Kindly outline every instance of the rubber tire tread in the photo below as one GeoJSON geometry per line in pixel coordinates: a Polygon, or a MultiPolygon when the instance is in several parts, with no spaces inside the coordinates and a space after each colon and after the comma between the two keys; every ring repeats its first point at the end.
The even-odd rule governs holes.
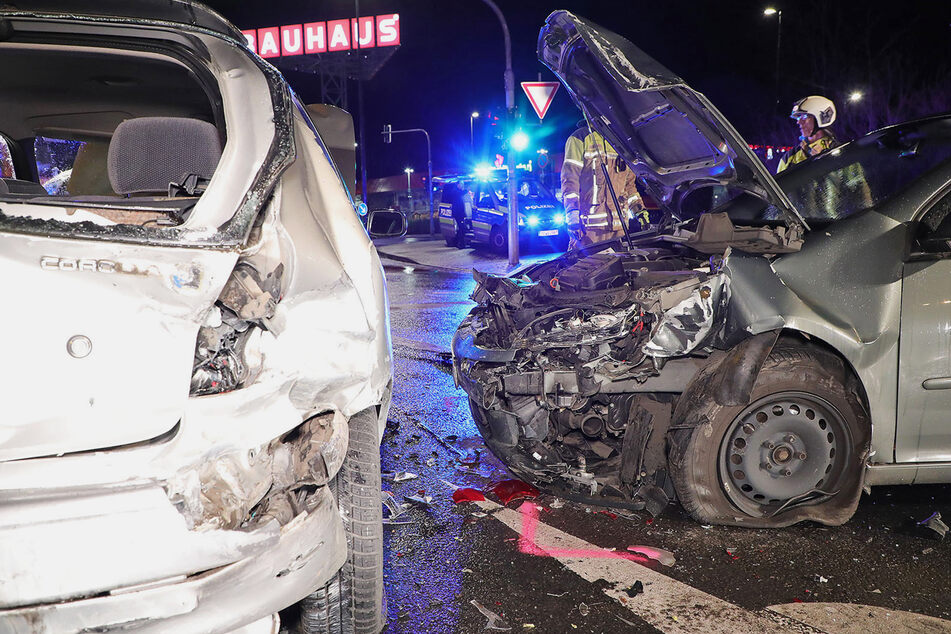
{"type": "Polygon", "coordinates": [[[382,504],[378,418],[374,407],[354,415],[349,422],[349,441],[346,459],[330,485],[340,510],[347,536],[348,556],[344,565],[326,585],[304,599],[301,604],[303,634],[376,634],[382,630],[384,617],[382,504]]]}
{"type": "MultiPolygon", "coordinates": [[[[711,494],[713,486],[704,481],[697,460],[698,453],[697,442],[704,441],[708,449],[718,452],[722,437],[733,417],[742,407],[728,408],[715,402],[712,397],[691,394],[689,385],[681,400],[692,399],[694,403],[678,404],[668,436],[668,461],[671,476],[679,502],[690,517],[703,524],[744,525],[754,527],[779,527],[793,524],[804,519],[812,519],[828,525],[838,525],[846,522],[854,511],[854,507],[833,517],[811,517],[792,520],[786,513],[771,519],[748,517],[733,506],[718,484],[715,494],[711,494]],[[727,409],[736,410],[727,421],[716,420],[727,409]],[[682,418],[685,410],[691,411],[687,418],[682,418]],[[694,427],[684,428],[689,421],[694,423],[694,427]],[[704,428],[709,422],[711,435],[704,428]]],[[[780,343],[771,351],[754,386],[752,400],[758,399],[757,388],[783,365],[787,368],[806,367],[806,371],[835,382],[839,397],[848,403],[852,411],[840,411],[847,421],[852,413],[852,433],[856,434],[857,426],[868,425],[867,415],[853,384],[855,380],[838,356],[814,346],[799,346],[780,343]]],[[[856,442],[856,454],[861,455],[860,442],[856,442]]],[[[860,485],[855,493],[856,502],[861,492],[860,485]]],[[[805,384],[802,391],[812,391],[805,384]]],[[[820,504],[813,508],[821,508],[825,504],[820,504]]]]}

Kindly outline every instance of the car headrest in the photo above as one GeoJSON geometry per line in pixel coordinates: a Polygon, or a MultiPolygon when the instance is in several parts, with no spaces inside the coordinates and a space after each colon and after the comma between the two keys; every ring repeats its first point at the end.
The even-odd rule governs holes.
{"type": "Polygon", "coordinates": [[[155,193],[167,192],[170,183],[180,183],[186,174],[195,174],[202,178],[211,179],[221,155],[221,145],[217,129],[213,124],[196,119],[165,117],[143,117],[123,121],[116,129],[110,142],[108,153],[108,173],[113,190],[118,194],[155,193]]]}

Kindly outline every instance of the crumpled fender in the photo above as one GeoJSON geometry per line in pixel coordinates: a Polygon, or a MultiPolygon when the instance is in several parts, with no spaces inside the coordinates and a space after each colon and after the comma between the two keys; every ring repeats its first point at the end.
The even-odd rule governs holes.
{"type": "Polygon", "coordinates": [[[779,337],[781,330],[776,329],[752,336],[744,340],[729,350],[719,359],[712,363],[715,367],[709,381],[709,389],[717,403],[724,406],[744,405],[749,403],[753,387],[760,371],[779,337]]]}

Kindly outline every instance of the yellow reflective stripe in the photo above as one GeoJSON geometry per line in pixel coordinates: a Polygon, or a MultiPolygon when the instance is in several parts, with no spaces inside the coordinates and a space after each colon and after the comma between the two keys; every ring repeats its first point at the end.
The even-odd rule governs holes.
{"type": "Polygon", "coordinates": [[[565,158],[563,162],[579,167],[583,167],[583,162],[578,160],[565,158]]]}

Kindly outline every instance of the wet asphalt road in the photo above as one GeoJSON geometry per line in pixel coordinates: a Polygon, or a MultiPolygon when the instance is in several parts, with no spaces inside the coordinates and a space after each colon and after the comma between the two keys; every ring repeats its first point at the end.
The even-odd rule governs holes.
{"type": "MultiPolygon", "coordinates": [[[[644,586],[644,594],[629,599],[633,609],[605,593],[610,584],[598,579],[588,580],[572,572],[604,556],[605,549],[626,550],[629,545],[656,546],[672,551],[678,561],[670,568],[651,561],[643,565],[674,580],[673,592],[684,589],[677,581],[754,612],[774,605],[824,602],[857,604],[911,612],[951,620],[951,541],[935,542],[916,535],[908,524],[937,510],[951,517],[951,486],[885,487],[863,497],[856,516],[844,526],[833,528],[810,524],[775,531],[699,526],[673,504],[657,519],[644,512],[620,516],[543,494],[533,502],[542,523],[588,542],[591,548],[575,553],[570,566],[519,539],[519,533],[473,504],[453,504],[451,485],[490,490],[493,483],[510,477],[483,445],[471,418],[464,393],[453,386],[450,366],[441,351],[448,352],[454,328],[470,308],[471,278],[463,275],[402,267],[386,268],[394,343],[396,382],[389,426],[382,448],[382,470],[417,473],[417,479],[383,485],[401,503],[405,496],[433,496],[431,507],[412,506],[396,519],[407,523],[385,526],[388,633],[480,632],[487,622],[470,600],[501,616],[514,632],[617,632],[708,631],[718,621],[722,631],[745,631],[706,609],[685,614],[659,613],[646,620],[639,617],[636,603],[671,589],[658,584],[644,586]],[[460,456],[469,463],[477,451],[481,457],[477,466],[460,465],[460,456]]],[[[860,631],[896,631],[871,608],[858,610],[869,623],[851,623],[860,631]]],[[[527,512],[522,500],[507,506],[527,512]]],[[[823,631],[848,631],[844,624],[823,631]]]]}

